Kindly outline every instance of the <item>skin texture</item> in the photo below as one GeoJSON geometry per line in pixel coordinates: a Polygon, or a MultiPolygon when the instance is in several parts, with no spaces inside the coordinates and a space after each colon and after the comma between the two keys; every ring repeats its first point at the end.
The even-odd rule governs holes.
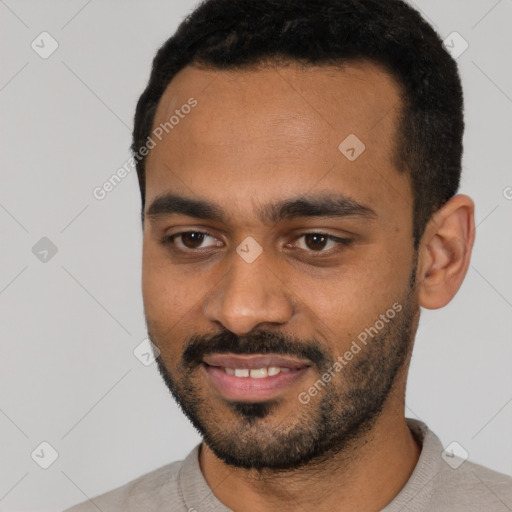
{"type": "Polygon", "coordinates": [[[385,71],[368,62],[356,62],[340,67],[263,66],[252,70],[224,71],[187,67],[172,80],[159,104],[154,126],[164,122],[193,96],[198,103],[149,153],[146,166],[146,216],[144,224],[143,291],[148,333],[161,352],[159,361],[161,373],[185,411],[192,409],[209,437],[199,453],[202,472],[217,498],[234,511],[343,510],[380,510],[399,492],[411,474],[421,451],[405,424],[404,403],[407,372],[421,306],[434,309],[446,305],[456,293],[466,273],[474,237],[473,203],[467,196],[457,195],[435,214],[427,226],[417,253],[413,250],[412,225],[413,204],[409,177],[394,168],[396,118],[400,109],[400,88],[385,71]],[[259,346],[258,334],[275,334],[275,340],[297,348],[315,345],[323,357],[280,395],[266,412],[260,406],[236,407],[216,392],[199,364],[184,364],[183,353],[199,338],[207,341],[229,331],[244,347],[259,346]],[[303,196],[313,197],[339,193],[373,210],[374,216],[303,217],[275,221],[259,214],[266,205],[303,196]],[[315,383],[327,365],[346,352],[358,335],[377,321],[396,302],[404,308],[319,394],[303,405],[296,397],[315,383]],[[187,198],[211,201],[226,213],[223,220],[206,220],[183,214],[147,216],[154,199],[169,193],[187,198]],[[330,450],[312,457],[307,435],[297,444],[301,457],[277,470],[277,461],[290,451],[285,438],[298,431],[312,436],[317,429],[322,404],[331,406],[330,450]],[[350,134],[355,134],[367,147],[355,161],[349,161],[337,147],[350,134]],[[208,232],[200,249],[189,250],[179,236],[162,244],[164,237],[185,231],[208,232]],[[351,240],[349,246],[329,241],[323,252],[306,243],[306,233],[322,233],[351,240]],[[262,247],[262,255],[249,264],[235,250],[249,235],[262,247]],[[226,464],[221,448],[242,458],[247,450],[262,467],[248,468],[226,464]],[[355,389],[382,390],[381,400],[353,401],[349,392],[355,389]],[[380,387],[361,368],[363,360],[389,381],[380,387]],[[369,421],[355,425],[358,414],[369,421]],[[380,403],[379,412],[369,410],[380,403]]]}

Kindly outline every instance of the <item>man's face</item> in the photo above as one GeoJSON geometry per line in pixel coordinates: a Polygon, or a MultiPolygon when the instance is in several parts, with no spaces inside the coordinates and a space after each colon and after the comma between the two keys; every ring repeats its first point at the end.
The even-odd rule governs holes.
{"type": "Polygon", "coordinates": [[[393,384],[401,383],[417,321],[418,305],[413,286],[415,262],[412,234],[412,194],[408,176],[394,167],[395,133],[400,104],[398,87],[385,72],[368,63],[354,63],[342,69],[285,67],[228,72],[187,67],[172,80],[158,106],[153,129],[173,118],[172,127],[150,152],[146,165],[146,215],[144,227],[143,292],[149,336],[161,352],[158,367],[174,396],[215,454],[230,464],[242,467],[290,468],[340,449],[369,429],[393,396],[393,384]]]}

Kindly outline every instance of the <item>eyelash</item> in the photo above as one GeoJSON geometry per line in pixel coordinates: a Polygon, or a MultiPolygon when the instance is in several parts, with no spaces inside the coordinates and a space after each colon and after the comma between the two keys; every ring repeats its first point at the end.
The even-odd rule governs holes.
{"type": "MultiPolygon", "coordinates": [[[[301,249],[299,250],[307,252],[316,257],[322,255],[330,255],[339,250],[339,246],[345,247],[347,247],[352,244],[353,240],[352,239],[336,237],[327,233],[317,231],[303,232],[295,238],[295,242],[300,239],[308,235],[316,235],[327,238],[330,241],[336,242],[338,246],[327,250],[319,250],[317,251],[305,249],[301,249]]],[[[205,231],[198,231],[191,230],[164,236],[161,240],[162,244],[169,247],[174,251],[184,253],[197,253],[206,252],[212,247],[195,249],[185,248],[179,248],[175,247],[175,239],[180,237],[180,236],[193,233],[208,236],[214,238],[216,237],[205,231]]]]}

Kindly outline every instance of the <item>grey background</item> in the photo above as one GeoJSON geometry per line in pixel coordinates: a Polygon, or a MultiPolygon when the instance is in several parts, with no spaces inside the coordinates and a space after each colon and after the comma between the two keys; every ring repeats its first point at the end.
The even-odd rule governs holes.
{"type": "MultiPolygon", "coordinates": [[[[128,175],[102,202],[91,194],[127,160],[134,106],[146,83],[154,53],[194,5],[194,1],[0,1],[0,43],[1,168],[0,209],[1,250],[0,280],[1,336],[0,379],[0,511],[44,511],[60,509],[110,489],[159,466],[184,457],[200,439],[167,393],[154,365],[145,367],[132,352],[146,336],[140,288],[141,236],[139,218],[140,202],[135,173],[128,175]],[[60,46],[48,59],[42,59],[30,46],[43,30],[49,32],[60,46]],[[60,455],[48,469],[42,469],[30,455],[45,440],[60,455]],[[58,248],[53,255],[44,236],[58,248]],[[46,262],[39,259],[47,248],[46,262]]],[[[458,59],[465,89],[467,129],[465,139],[464,176],[461,189],[477,202],[477,240],[469,275],[455,300],[441,311],[424,311],[412,361],[407,398],[407,415],[425,421],[439,436],[445,446],[456,440],[474,461],[512,475],[512,390],[510,378],[512,316],[511,271],[511,198],[512,79],[509,61],[512,0],[416,1],[416,5],[444,37],[456,30],[470,45],[458,59]]],[[[44,445],[39,461],[52,455],[44,445]]]]}

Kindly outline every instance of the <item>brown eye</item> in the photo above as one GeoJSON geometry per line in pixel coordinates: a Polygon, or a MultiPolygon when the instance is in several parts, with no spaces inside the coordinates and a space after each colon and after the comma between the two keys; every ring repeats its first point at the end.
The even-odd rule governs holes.
{"type": "Polygon", "coordinates": [[[205,237],[205,233],[197,232],[187,232],[180,235],[181,240],[184,246],[190,249],[195,249],[199,247],[203,242],[205,237]]]}
{"type": "Polygon", "coordinates": [[[352,240],[347,238],[340,238],[326,233],[318,232],[311,232],[309,233],[304,233],[297,238],[296,247],[304,251],[312,253],[327,254],[325,255],[331,254],[335,251],[342,248],[343,246],[348,247],[352,242],[352,240]]]}
{"type": "Polygon", "coordinates": [[[305,241],[306,246],[310,249],[315,251],[324,249],[329,239],[326,235],[315,233],[304,235],[305,241]]]}
{"type": "Polygon", "coordinates": [[[186,232],[181,232],[171,235],[167,235],[162,238],[161,243],[173,250],[180,251],[183,253],[187,252],[191,254],[200,250],[223,246],[222,242],[217,239],[213,236],[206,232],[196,231],[184,231],[186,232]]]}

